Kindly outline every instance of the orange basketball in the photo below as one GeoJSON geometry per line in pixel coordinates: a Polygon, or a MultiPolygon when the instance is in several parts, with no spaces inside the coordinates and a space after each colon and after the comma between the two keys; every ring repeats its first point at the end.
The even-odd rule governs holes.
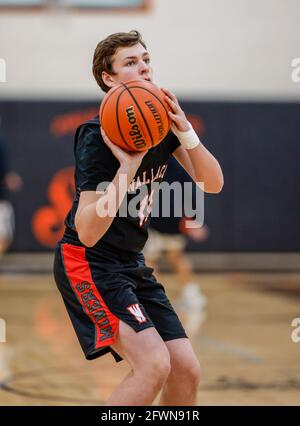
{"type": "Polygon", "coordinates": [[[170,119],[168,114],[169,108],[164,99],[164,93],[155,85],[148,81],[139,80],[123,83],[110,89],[104,98],[100,106],[99,117],[101,125],[110,140],[124,149],[128,151],[145,151],[158,144],[165,138],[170,129],[170,119]]]}

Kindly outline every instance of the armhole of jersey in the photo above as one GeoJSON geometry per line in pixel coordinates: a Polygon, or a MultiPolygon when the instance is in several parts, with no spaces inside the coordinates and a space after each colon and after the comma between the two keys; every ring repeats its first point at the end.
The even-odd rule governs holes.
{"type": "MultiPolygon", "coordinates": [[[[83,126],[88,125],[95,125],[97,126],[98,124],[96,120],[97,117],[95,117],[86,122],[81,124],[76,130],[74,137],[74,157],[76,154],[76,150],[78,142],[78,139],[79,133],[83,126]]],[[[100,120],[99,122],[99,127],[100,125],[100,120]]]]}

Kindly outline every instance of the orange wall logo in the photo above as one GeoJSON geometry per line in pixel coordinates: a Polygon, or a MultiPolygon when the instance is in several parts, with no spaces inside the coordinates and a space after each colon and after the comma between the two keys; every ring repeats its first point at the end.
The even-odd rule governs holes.
{"type": "Polygon", "coordinates": [[[54,118],[50,124],[50,133],[57,137],[62,137],[69,134],[73,135],[78,127],[79,126],[86,121],[95,116],[99,113],[99,108],[91,108],[83,110],[77,111],[72,111],[68,113],[58,115],[54,118]]]}
{"type": "Polygon", "coordinates": [[[187,118],[188,120],[192,125],[195,131],[198,135],[200,137],[202,137],[204,135],[205,131],[205,125],[203,119],[197,115],[193,114],[187,114],[187,118]]]}
{"type": "Polygon", "coordinates": [[[41,207],[34,213],[32,221],[32,232],[38,242],[45,247],[53,248],[61,238],[65,229],[64,220],[71,207],[75,192],[74,183],[74,167],[68,167],[60,170],[52,177],[47,190],[47,196],[49,200],[49,205],[41,207]]]}

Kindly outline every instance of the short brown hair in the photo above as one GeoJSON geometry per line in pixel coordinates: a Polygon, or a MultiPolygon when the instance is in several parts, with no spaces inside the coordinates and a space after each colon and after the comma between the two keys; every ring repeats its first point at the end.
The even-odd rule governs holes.
{"type": "Polygon", "coordinates": [[[141,37],[141,35],[137,30],[133,30],[127,33],[123,32],[115,33],[110,35],[106,38],[100,42],[98,44],[95,50],[93,60],[93,74],[96,81],[103,91],[106,92],[110,89],[102,80],[102,72],[105,71],[111,75],[115,75],[112,65],[113,60],[113,56],[116,52],[119,47],[130,47],[139,43],[146,49],[146,46],[144,42],[141,37]]]}

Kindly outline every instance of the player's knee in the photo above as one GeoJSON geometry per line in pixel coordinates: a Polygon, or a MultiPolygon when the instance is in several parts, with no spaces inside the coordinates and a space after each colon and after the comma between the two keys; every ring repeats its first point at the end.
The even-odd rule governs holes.
{"type": "Polygon", "coordinates": [[[154,356],[149,359],[151,359],[149,367],[149,373],[154,377],[160,382],[164,382],[166,380],[170,373],[171,369],[170,358],[168,353],[167,351],[165,352],[157,352],[154,356]]]}
{"type": "Polygon", "coordinates": [[[191,388],[197,389],[200,383],[201,375],[201,370],[199,362],[196,358],[192,358],[188,357],[188,358],[182,360],[174,365],[171,371],[171,374],[173,378],[175,377],[179,381],[184,381],[191,388]]]}
{"type": "Polygon", "coordinates": [[[171,369],[170,358],[168,357],[164,357],[166,358],[161,359],[154,363],[153,368],[152,366],[153,372],[155,371],[159,382],[164,383],[167,379],[170,373],[171,369]]]}
{"type": "Polygon", "coordinates": [[[156,384],[162,385],[167,379],[170,373],[171,369],[170,359],[168,351],[161,351],[157,350],[159,351],[154,351],[150,353],[148,357],[144,361],[142,368],[141,366],[141,371],[144,376],[147,376],[148,380],[150,380],[156,384]]]}
{"type": "Polygon", "coordinates": [[[198,388],[201,378],[201,370],[199,362],[195,359],[194,361],[189,363],[185,365],[185,376],[191,387],[198,388]]]}

